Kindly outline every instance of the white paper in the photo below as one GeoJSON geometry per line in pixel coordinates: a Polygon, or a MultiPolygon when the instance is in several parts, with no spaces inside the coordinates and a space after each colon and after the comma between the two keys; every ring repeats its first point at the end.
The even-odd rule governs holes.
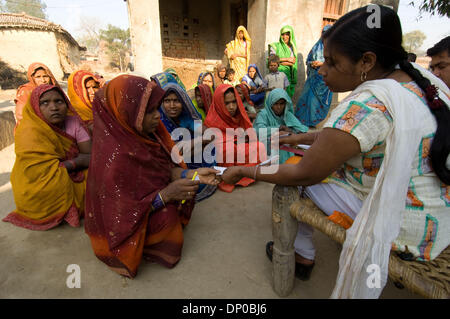
{"type": "Polygon", "coordinates": [[[213,168],[216,170],[221,171],[218,173],[215,174],[217,175],[222,175],[227,168],[226,167],[214,166],[213,168]]]}
{"type": "Polygon", "coordinates": [[[277,156],[274,156],[263,162],[258,165],[261,166],[262,166],[273,163],[277,160],[278,160],[279,156],[280,155],[275,155],[277,156]]]}

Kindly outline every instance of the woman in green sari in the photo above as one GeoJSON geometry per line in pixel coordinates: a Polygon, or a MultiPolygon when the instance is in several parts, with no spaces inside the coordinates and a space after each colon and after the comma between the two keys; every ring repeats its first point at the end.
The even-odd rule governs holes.
{"type": "Polygon", "coordinates": [[[280,31],[280,36],[279,41],[269,44],[269,56],[276,53],[280,58],[280,64],[278,70],[286,74],[289,80],[290,84],[286,89],[287,92],[292,99],[295,89],[297,82],[297,71],[298,67],[297,54],[297,47],[293,29],[290,25],[285,25],[280,31]]]}
{"type": "Polygon", "coordinates": [[[163,72],[171,74],[175,79],[180,87],[182,87],[185,91],[186,89],[183,83],[179,77],[176,71],[172,68],[168,68],[163,72]]]}
{"type": "MultiPolygon", "coordinates": [[[[280,88],[276,88],[270,92],[265,101],[265,107],[259,112],[257,117],[253,124],[253,126],[256,131],[259,140],[264,140],[260,135],[265,129],[266,131],[267,141],[266,148],[269,154],[271,147],[271,128],[279,129],[280,135],[288,133],[304,133],[308,131],[308,127],[302,124],[294,115],[292,102],[286,91],[280,88]]],[[[279,162],[280,164],[284,163],[287,159],[295,154],[280,149],[279,153],[280,157],[279,162]]]]}

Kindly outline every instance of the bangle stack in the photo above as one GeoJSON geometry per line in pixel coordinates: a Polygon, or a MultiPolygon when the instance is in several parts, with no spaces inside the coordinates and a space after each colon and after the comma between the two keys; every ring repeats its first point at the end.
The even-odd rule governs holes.
{"type": "Polygon", "coordinates": [[[153,201],[152,204],[152,209],[153,211],[161,209],[161,208],[165,207],[165,203],[160,193],[159,192],[153,201]]]}

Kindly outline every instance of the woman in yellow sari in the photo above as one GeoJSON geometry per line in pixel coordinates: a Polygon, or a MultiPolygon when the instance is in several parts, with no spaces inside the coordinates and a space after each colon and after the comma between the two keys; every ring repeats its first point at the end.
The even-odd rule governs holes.
{"type": "Polygon", "coordinates": [[[79,70],[74,72],[69,76],[68,83],[68,95],[72,105],[77,112],[92,132],[93,117],[92,106],[95,94],[104,84],[104,79],[95,74],[88,71],[79,70]]]}
{"type": "Polygon", "coordinates": [[[235,69],[235,78],[240,82],[243,76],[247,74],[247,69],[250,63],[250,59],[251,39],[248,32],[244,26],[239,26],[236,31],[235,40],[229,42],[226,46],[225,53],[229,60],[230,68],[235,69]]]}
{"type": "Polygon", "coordinates": [[[34,89],[23,110],[23,118],[15,133],[15,147],[16,159],[11,175],[11,182],[16,206],[16,210],[9,214],[3,221],[32,230],[47,230],[56,226],[65,221],[74,227],[78,227],[80,219],[83,216],[87,169],[90,158],[91,141],[84,125],[60,87],[51,85],[45,84],[34,89]]]}

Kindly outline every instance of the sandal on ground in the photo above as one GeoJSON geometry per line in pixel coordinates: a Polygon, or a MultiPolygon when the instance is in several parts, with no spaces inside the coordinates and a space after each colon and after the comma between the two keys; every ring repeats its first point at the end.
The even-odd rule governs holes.
{"type": "MultiPolygon", "coordinates": [[[[314,263],[310,265],[306,265],[296,262],[295,269],[295,273],[296,277],[300,279],[305,281],[310,279],[310,276],[315,263],[314,263]]],[[[269,241],[266,245],[266,254],[270,261],[272,261],[273,253],[273,246],[274,242],[273,241],[269,241]]]]}

